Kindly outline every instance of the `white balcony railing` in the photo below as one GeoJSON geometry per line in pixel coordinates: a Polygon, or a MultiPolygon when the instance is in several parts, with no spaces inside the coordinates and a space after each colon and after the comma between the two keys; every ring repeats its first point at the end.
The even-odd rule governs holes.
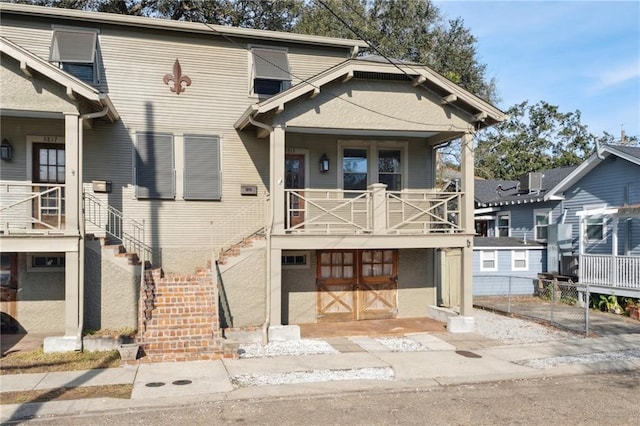
{"type": "Polygon", "coordinates": [[[387,192],[387,220],[388,232],[395,233],[427,234],[436,233],[454,233],[463,231],[460,222],[461,192],[387,192]]]}
{"type": "Polygon", "coordinates": [[[584,254],[580,255],[579,266],[579,281],[582,283],[617,288],[624,288],[640,290],[640,256],[624,256],[602,255],[594,255],[584,254]]]}
{"type": "Polygon", "coordinates": [[[451,233],[462,232],[460,208],[462,192],[448,193],[428,191],[387,192],[384,185],[374,184],[364,191],[321,190],[309,189],[302,190],[294,189],[285,190],[286,209],[285,216],[285,232],[304,234],[335,234],[342,235],[367,233],[380,234],[411,234],[415,235],[451,233]]]}
{"type": "Polygon", "coordinates": [[[0,185],[0,229],[6,233],[16,232],[39,233],[47,233],[51,231],[62,231],[64,227],[65,199],[65,184],[47,184],[24,182],[10,182],[2,181],[0,185]]]}

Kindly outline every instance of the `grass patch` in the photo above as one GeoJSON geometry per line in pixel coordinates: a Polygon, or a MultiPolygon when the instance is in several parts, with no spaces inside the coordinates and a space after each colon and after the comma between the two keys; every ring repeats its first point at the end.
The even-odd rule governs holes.
{"type": "Polygon", "coordinates": [[[90,352],[44,353],[42,349],[32,351],[24,352],[8,353],[0,359],[0,375],[11,374],[17,374],[38,373],[106,368],[120,367],[120,356],[117,350],[112,351],[90,352]]]}
{"type": "Polygon", "coordinates": [[[46,390],[18,391],[14,392],[4,392],[0,393],[0,404],[19,404],[53,401],[72,400],[92,398],[103,398],[107,397],[114,398],[129,399],[133,388],[133,384],[119,384],[117,385],[89,386],[87,387],[68,387],[46,390]]]}

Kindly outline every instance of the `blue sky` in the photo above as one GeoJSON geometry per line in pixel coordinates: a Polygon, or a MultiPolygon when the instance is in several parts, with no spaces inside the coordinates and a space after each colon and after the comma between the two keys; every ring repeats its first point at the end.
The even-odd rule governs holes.
{"type": "Polygon", "coordinates": [[[640,1],[480,1],[436,0],[437,4],[446,20],[461,16],[476,38],[479,61],[487,65],[487,78],[495,77],[501,101],[496,105],[504,109],[525,100],[534,103],[543,100],[558,106],[561,112],[582,111],[582,121],[592,133],[600,136],[604,130],[619,138],[622,124],[627,135],[640,135],[640,1]]]}

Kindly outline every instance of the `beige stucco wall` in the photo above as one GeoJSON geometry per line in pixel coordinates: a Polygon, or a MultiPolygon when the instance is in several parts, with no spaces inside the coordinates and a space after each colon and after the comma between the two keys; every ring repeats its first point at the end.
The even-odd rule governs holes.
{"type": "Polygon", "coordinates": [[[30,259],[26,253],[19,253],[18,258],[18,295],[16,319],[27,333],[38,333],[63,334],[65,330],[65,294],[64,271],[47,271],[37,272],[28,270],[27,266],[30,259]]]}
{"type": "MultiPolygon", "coordinates": [[[[293,324],[316,323],[316,306],[317,302],[316,289],[316,251],[308,251],[308,268],[300,268],[290,269],[286,267],[282,267],[282,320],[283,324],[293,324]]],[[[287,251],[283,251],[283,255],[286,255],[287,251]]]]}
{"type": "Polygon", "coordinates": [[[118,330],[125,328],[137,329],[137,313],[140,279],[140,266],[129,265],[126,257],[115,257],[113,250],[101,248],[98,241],[87,241],[85,247],[85,299],[84,326],[85,330],[107,329],[118,330]]]}
{"type": "Polygon", "coordinates": [[[265,290],[266,249],[256,249],[249,252],[247,250],[229,266],[221,265],[221,274],[224,288],[227,298],[234,327],[261,326],[265,320],[265,306],[266,301],[265,290]]]}
{"type": "MultiPolygon", "coordinates": [[[[435,304],[436,293],[435,288],[433,249],[413,249],[411,250],[399,250],[398,281],[398,310],[397,317],[402,318],[426,316],[426,307],[435,304]]],[[[316,251],[310,251],[309,269],[282,269],[282,321],[286,324],[316,323],[316,305],[317,299],[315,282],[316,272],[316,251]]]]}
{"type": "Polygon", "coordinates": [[[29,111],[64,112],[78,112],[78,106],[65,95],[65,89],[49,80],[42,77],[38,73],[33,73],[34,77],[29,77],[20,70],[18,62],[4,55],[1,60],[0,75],[0,103],[3,109],[11,109],[29,111]]]}
{"type": "Polygon", "coordinates": [[[417,317],[423,317],[427,315],[426,308],[430,305],[435,305],[436,290],[435,292],[434,268],[433,249],[418,249],[414,250],[399,250],[398,279],[398,318],[417,317]]]}
{"type": "Polygon", "coordinates": [[[274,117],[274,122],[290,126],[330,128],[414,131],[465,131],[470,128],[467,122],[470,118],[456,109],[440,105],[440,98],[421,88],[402,82],[378,81],[368,81],[353,79],[346,83],[336,82],[325,85],[315,99],[309,100],[304,97],[287,105],[284,112],[274,117]],[[368,108],[361,108],[362,104],[368,108]],[[373,112],[380,111],[384,114],[373,112]]]}

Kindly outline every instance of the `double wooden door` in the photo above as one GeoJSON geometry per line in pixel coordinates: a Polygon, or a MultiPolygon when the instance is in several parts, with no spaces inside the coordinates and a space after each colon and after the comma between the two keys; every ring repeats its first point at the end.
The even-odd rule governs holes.
{"type": "Polygon", "coordinates": [[[397,250],[334,250],[317,252],[317,317],[319,321],[340,321],[393,318],[397,315],[397,272],[398,254],[397,250]]]}

